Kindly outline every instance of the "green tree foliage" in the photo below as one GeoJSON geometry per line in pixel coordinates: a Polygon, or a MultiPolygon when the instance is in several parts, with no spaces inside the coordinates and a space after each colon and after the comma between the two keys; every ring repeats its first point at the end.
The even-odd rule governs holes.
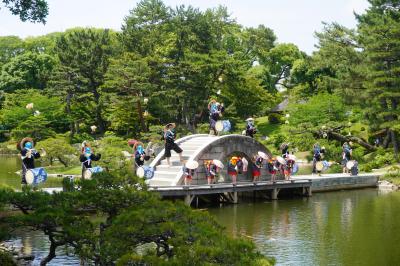
{"type": "Polygon", "coordinates": [[[2,65],[8,62],[13,58],[23,52],[23,40],[16,36],[1,36],[0,39],[0,67],[1,69],[2,65]]]}
{"type": "MultiPolygon", "coordinates": [[[[102,112],[102,103],[100,97],[100,87],[104,82],[104,76],[107,70],[109,64],[109,60],[113,53],[113,42],[114,34],[108,30],[99,30],[91,29],[74,29],[68,31],[57,39],[56,45],[55,49],[60,63],[64,68],[58,69],[61,71],[70,71],[62,75],[56,75],[62,79],[62,76],[70,76],[71,71],[78,77],[75,79],[69,79],[69,82],[80,89],[82,94],[85,94],[86,98],[85,105],[92,103],[94,105],[94,109],[91,113],[94,120],[95,120],[100,132],[104,132],[106,125],[102,112]]],[[[56,88],[69,90],[69,86],[65,87],[59,86],[56,88]]],[[[68,92],[64,95],[69,95],[68,92]]]]}
{"type": "Polygon", "coordinates": [[[56,257],[56,248],[67,244],[73,248],[75,252],[84,262],[99,265],[155,264],[176,265],[200,264],[219,265],[270,265],[269,261],[255,250],[255,245],[245,239],[233,239],[226,236],[221,226],[217,224],[211,216],[201,212],[192,210],[181,203],[174,203],[162,201],[154,194],[146,191],[145,187],[134,178],[128,177],[123,173],[119,175],[106,173],[97,174],[93,180],[84,180],[78,184],[81,190],[51,194],[36,192],[26,189],[21,192],[14,192],[10,190],[2,190],[0,194],[0,202],[10,204],[20,209],[22,214],[11,217],[9,221],[14,227],[27,226],[33,229],[41,230],[49,237],[50,245],[48,256],[42,260],[42,266],[56,257]]]}
{"type": "Polygon", "coordinates": [[[77,155],[76,157],[77,151],[75,148],[68,144],[68,141],[66,141],[65,137],[59,135],[54,137],[46,139],[37,143],[36,149],[43,149],[47,155],[41,158],[47,161],[49,165],[52,165],[55,160],[57,160],[61,163],[66,167],[70,166],[74,161],[78,160],[77,155]]]}
{"type": "Polygon", "coordinates": [[[370,0],[371,6],[365,14],[357,16],[359,23],[359,27],[360,41],[364,49],[364,53],[368,70],[365,81],[368,96],[367,99],[367,118],[373,128],[378,129],[385,129],[393,145],[394,150],[397,156],[399,150],[397,136],[399,131],[400,99],[400,69],[399,52],[400,43],[399,39],[400,35],[400,3],[397,1],[380,1],[370,0]]]}
{"type": "Polygon", "coordinates": [[[55,64],[54,58],[46,54],[39,54],[30,52],[26,52],[13,58],[7,63],[2,66],[0,77],[0,89],[9,92],[19,89],[27,89],[31,88],[36,89],[44,89],[55,64]]]}
{"type": "Polygon", "coordinates": [[[26,22],[24,21],[39,22],[45,24],[48,13],[48,5],[46,0],[1,0],[7,9],[8,8],[13,15],[18,15],[22,21],[26,22]]]}
{"type": "Polygon", "coordinates": [[[0,124],[6,129],[10,130],[16,138],[24,137],[24,133],[32,136],[36,136],[41,139],[51,136],[56,132],[63,132],[66,130],[68,120],[66,120],[63,109],[63,103],[56,97],[49,97],[37,90],[31,90],[19,90],[12,93],[6,94],[5,101],[3,107],[0,111],[0,124]],[[33,102],[33,109],[27,109],[26,105],[33,102]]]}
{"type": "Polygon", "coordinates": [[[294,128],[312,128],[319,127],[324,125],[337,126],[344,122],[346,118],[346,108],[342,100],[339,96],[326,93],[324,94],[320,94],[310,98],[308,102],[301,104],[296,104],[292,105],[289,109],[290,116],[289,121],[289,125],[294,128]]]}
{"type": "Polygon", "coordinates": [[[153,86],[150,82],[150,77],[151,73],[147,60],[141,58],[137,55],[130,53],[124,53],[120,58],[112,59],[105,78],[106,80],[102,90],[113,94],[107,94],[110,103],[108,106],[108,119],[111,123],[111,128],[118,132],[137,132],[139,128],[140,130],[146,133],[147,129],[145,122],[143,106],[143,101],[144,97],[149,97],[151,94],[153,86]]]}

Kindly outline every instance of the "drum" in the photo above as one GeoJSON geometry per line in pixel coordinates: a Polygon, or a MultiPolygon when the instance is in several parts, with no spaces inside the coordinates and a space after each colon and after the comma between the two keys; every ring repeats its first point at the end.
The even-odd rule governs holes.
{"type": "Polygon", "coordinates": [[[293,165],[292,174],[296,174],[298,172],[299,168],[298,164],[296,163],[293,165]]]}
{"type": "Polygon", "coordinates": [[[324,169],[324,165],[322,161],[318,161],[316,164],[316,170],[319,172],[323,170],[324,169]]]}
{"type": "Polygon", "coordinates": [[[354,167],[355,163],[355,161],[353,160],[351,160],[346,163],[346,167],[349,171],[350,170],[354,167]]]}
{"type": "Polygon", "coordinates": [[[330,167],[330,163],[327,161],[322,161],[323,165],[323,169],[324,171],[328,169],[330,167]]]}
{"type": "Polygon", "coordinates": [[[215,125],[215,129],[219,132],[229,132],[231,129],[231,124],[229,120],[220,120],[218,121],[217,121],[215,125]]]}
{"type": "Polygon", "coordinates": [[[150,179],[154,177],[154,168],[152,167],[146,166],[142,166],[138,168],[136,172],[137,176],[146,179],[150,179]]]}
{"type": "Polygon", "coordinates": [[[101,167],[97,166],[92,168],[87,168],[84,173],[84,179],[91,179],[93,174],[96,173],[102,172],[104,170],[101,167]]]}
{"type": "Polygon", "coordinates": [[[219,120],[221,121],[217,121],[215,125],[215,128],[218,132],[222,132],[224,130],[224,126],[223,121],[219,120]]]}
{"type": "Polygon", "coordinates": [[[28,169],[26,172],[25,176],[27,184],[34,185],[36,185],[45,182],[47,179],[47,173],[44,168],[35,168],[33,169],[28,169]]]}
{"type": "Polygon", "coordinates": [[[223,131],[225,132],[229,132],[231,129],[231,124],[229,120],[223,120],[223,131]]]}

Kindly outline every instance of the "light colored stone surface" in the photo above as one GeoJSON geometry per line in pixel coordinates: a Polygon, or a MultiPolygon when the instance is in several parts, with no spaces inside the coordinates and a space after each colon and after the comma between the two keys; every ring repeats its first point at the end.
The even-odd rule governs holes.
{"type": "Polygon", "coordinates": [[[377,187],[380,175],[375,173],[362,173],[356,176],[352,176],[348,174],[324,174],[320,176],[316,175],[301,175],[292,177],[292,179],[312,179],[312,192],[319,192],[337,190],[351,189],[360,188],[373,187],[377,187]]]}

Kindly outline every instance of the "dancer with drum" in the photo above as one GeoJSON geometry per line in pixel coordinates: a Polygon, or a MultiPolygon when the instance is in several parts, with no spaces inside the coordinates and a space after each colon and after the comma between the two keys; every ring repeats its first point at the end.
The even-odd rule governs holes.
{"type": "Polygon", "coordinates": [[[245,135],[250,137],[253,138],[254,138],[254,133],[255,135],[257,131],[255,126],[254,124],[254,120],[253,118],[249,118],[247,119],[246,120],[247,123],[246,128],[245,135]]]}
{"type": "Polygon", "coordinates": [[[41,158],[40,157],[40,153],[34,149],[34,143],[33,139],[29,138],[26,138],[22,139],[18,146],[19,146],[22,163],[21,180],[21,184],[23,185],[27,185],[26,174],[28,170],[35,169],[35,162],[34,164],[35,159],[41,158]]]}
{"type": "Polygon", "coordinates": [[[349,173],[349,171],[347,167],[346,168],[347,163],[351,160],[352,152],[351,146],[346,142],[345,142],[342,147],[342,162],[341,162],[343,170],[343,173],[349,173]]]}
{"type": "Polygon", "coordinates": [[[289,143],[282,143],[280,147],[281,153],[283,155],[281,155],[285,160],[286,158],[289,154],[289,143]]]}
{"type": "Polygon", "coordinates": [[[150,159],[150,156],[146,154],[146,153],[143,147],[144,147],[143,143],[139,142],[137,142],[135,146],[135,151],[134,155],[135,159],[135,163],[137,167],[140,167],[144,165],[144,162],[150,159]]]}
{"type": "MultiPolygon", "coordinates": [[[[90,171],[92,168],[92,161],[99,161],[101,158],[101,154],[94,154],[89,143],[86,141],[85,140],[82,144],[82,152],[80,156],[80,161],[82,164],[82,179],[85,179],[87,169],[88,170],[90,171]]],[[[100,167],[99,170],[100,172],[100,167]]]]}
{"type": "Polygon", "coordinates": [[[164,131],[165,147],[165,151],[164,155],[167,161],[168,166],[171,166],[170,158],[171,156],[171,150],[173,150],[177,153],[178,153],[180,160],[183,164],[184,161],[182,155],[183,150],[175,143],[175,139],[176,135],[174,131],[175,127],[176,127],[175,123],[170,123],[165,126],[164,131]]]}
{"type": "Polygon", "coordinates": [[[208,105],[209,112],[210,112],[209,116],[210,124],[210,135],[217,135],[218,133],[215,126],[220,117],[224,111],[224,107],[223,104],[220,104],[213,99],[208,105]]]}
{"type": "Polygon", "coordinates": [[[313,146],[313,163],[312,174],[316,174],[316,173],[320,174],[322,170],[320,166],[317,170],[317,166],[318,162],[320,162],[322,158],[321,149],[319,143],[315,143],[313,146]]]}

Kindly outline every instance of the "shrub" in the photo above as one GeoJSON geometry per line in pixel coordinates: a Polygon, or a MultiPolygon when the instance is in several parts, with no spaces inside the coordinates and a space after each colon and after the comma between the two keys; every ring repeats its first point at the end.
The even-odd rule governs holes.
{"type": "Polygon", "coordinates": [[[14,261],[11,255],[8,253],[1,251],[0,252],[0,265],[5,266],[15,266],[17,265],[14,261]]]}
{"type": "Polygon", "coordinates": [[[268,117],[268,121],[272,124],[278,124],[282,123],[283,120],[283,116],[277,113],[271,113],[268,117]]]}

